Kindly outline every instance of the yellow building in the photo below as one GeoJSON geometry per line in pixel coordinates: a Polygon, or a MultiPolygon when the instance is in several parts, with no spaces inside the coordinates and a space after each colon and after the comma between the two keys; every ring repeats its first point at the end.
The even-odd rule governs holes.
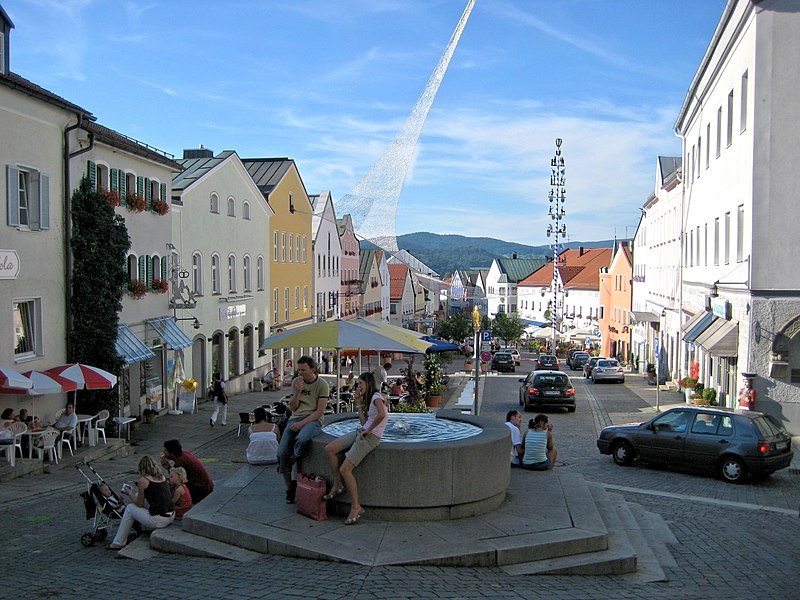
{"type": "MultiPolygon", "coordinates": [[[[243,159],[242,162],[274,212],[267,237],[270,248],[270,272],[272,324],[270,333],[273,334],[312,323],[313,275],[312,224],[313,209],[301,177],[294,161],[287,158],[261,158],[257,159],[243,159]]],[[[303,348],[274,351],[273,362],[286,377],[293,372],[296,359],[304,352],[303,348]]]]}

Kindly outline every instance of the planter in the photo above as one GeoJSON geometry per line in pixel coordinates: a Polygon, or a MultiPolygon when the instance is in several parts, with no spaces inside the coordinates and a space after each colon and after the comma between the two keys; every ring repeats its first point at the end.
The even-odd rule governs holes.
{"type": "Polygon", "coordinates": [[[481,366],[481,372],[483,373],[487,373],[488,371],[488,367],[489,367],[488,363],[482,363],[481,366]]]}
{"type": "Polygon", "coordinates": [[[465,373],[470,374],[471,374],[473,365],[472,361],[467,360],[469,361],[465,361],[464,366],[465,373]]]}
{"type": "Polygon", "coordinates": [[[692,403],[697,406],[706,406],[710,405],[710,402],[706,399],[701,397],[699,398],[692,398],[692,403]]]}
{"type": "Polygon", "coordinates": [[[684,393],[686,401],[687,404],[691,404],[693,403],[693,399],[692,397],[694,393],[694,389],[692,388],[684,388],[684,393]]]}
{"type": "Polygon", "coordinates": [[[425,401],[427,408],[439,408],[441,403],[441,395],[427,395],[425,401]]]}

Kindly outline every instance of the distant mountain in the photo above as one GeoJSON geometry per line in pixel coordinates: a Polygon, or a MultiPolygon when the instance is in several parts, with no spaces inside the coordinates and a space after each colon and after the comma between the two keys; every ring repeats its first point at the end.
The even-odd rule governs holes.
{"type": "MultiPolygon", "coordinates": [[[[480,268],[488,268],[494,258],[508,258],[516,254],[518,258],[537,258],[550,255],[549,245],[532,246],[483,237],[469,237],[458,235],[443,235],[426,232],[419,232],[397,236],[398,247],[406,250],[443,276],[457,269],[480,268]]],[[[564,248],[606,248],[613,247],[613,240],[591,242],[570,242],[562,244],[564,248]]]]}

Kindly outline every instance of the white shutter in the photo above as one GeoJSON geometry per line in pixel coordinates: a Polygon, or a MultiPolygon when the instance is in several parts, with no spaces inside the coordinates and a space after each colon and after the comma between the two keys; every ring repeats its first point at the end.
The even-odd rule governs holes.
{"type": "Polygon", "coordinates": [[[7,165],[7,215],[8,225],[16,227],[20,226],[19,219],[19,170],[15,167],[11,165],[7,165]]]}
{"type": "Polygon", "coordinates": [[[49,220],[49,175],[43,173],[39,173],[39,212],[40,220],[39,229],[50,229],[49,220]]]}

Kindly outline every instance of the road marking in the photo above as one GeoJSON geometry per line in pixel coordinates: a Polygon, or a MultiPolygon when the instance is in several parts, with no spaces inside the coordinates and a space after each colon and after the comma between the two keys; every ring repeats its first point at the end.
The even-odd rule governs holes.
{"type": "Polygon", "coordinates": [[[799,510],[793,509],[787,509],[756,504],[714,499],[705,497],[643,489],[599,482],[593,482],[607,489],[625,492],[639,493],[639,494],[691,501],[701,503],[751,510],[758,510],[790,515],[797,515],[799,510]]]}

